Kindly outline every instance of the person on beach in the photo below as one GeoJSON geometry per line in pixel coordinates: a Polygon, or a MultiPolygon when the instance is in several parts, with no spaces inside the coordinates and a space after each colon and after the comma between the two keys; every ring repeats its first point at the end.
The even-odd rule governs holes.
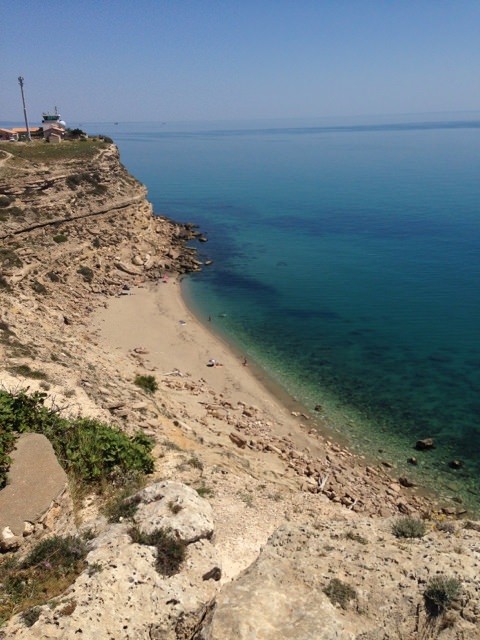
{"type": "Polygon", "coordinates": [[[220,363],[213,358],[208,361],[207,366],[211,367],[215,367],[222,366],[224,365],[220,363]]]}
{"type": "Polygon", "coordinates": [[[242,363],[243,366],[247,366],[248,364],[247,359],[248,358],[244,357],[242,363]]]}

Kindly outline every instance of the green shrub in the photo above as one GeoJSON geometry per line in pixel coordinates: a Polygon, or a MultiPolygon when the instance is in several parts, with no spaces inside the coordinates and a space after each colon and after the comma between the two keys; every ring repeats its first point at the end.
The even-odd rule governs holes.
{"type": "Polygon", "coordinates": [[[66,183],[69,188],[73,190],[75,189],[81,184],[82,180],[82,175],[80,174],[75,174],[73,175],[69,175],[66,179],[66,183]]]}
{"type": "Polygon", "coordinates": [[[73,128],[75,129],[67,128],[67,133],[69,137],[76,138],[82,137],[87,135],[84,131],[79,128],[73,128]]]}
{"type": "Polygon", "coordinates": [[[204,466],[200,459],[195,455],[194,455],[188,459],[187,463],[194,468],[199,470],[203,470],[204,466]]]}
{"type": "Polygon", "coordinates": [[[38,619],[41,613],[41,608],[37,606],[26,610],[21,614],[21,618],[25,626],[29,627],[33,626],[38,619]]]}
{"type": "Polygon", "coordinates": [[[342,609],[346,609],[350,601],[357,598],[357,594],[355,589],[346,583],[334,577],[323,590],[327,596],[334,605],[340,605],[342,609]]]}
{"type": "Polygon", "coordinates": [[[77,273],[78,273],[83,276],[84,280],[89,283],[91,283],[93,279],[94,274],[93,270],[89,267],[85,266],[82,266],[77,269],[77,273]]]}
{"type": "Polygon", "coordinates": [[[13,394],[0,390],[0,488],[5,485],[7,469],[10,463],[9,456],[18,433],[27,432],[41,433],[49,439],[61,464],[67,472],[80,482],[100,486],[103,481],[134,472],[144,474],[153,472],[154,462],[151,453],[153,445],[150,439],[141,432],[132,437],[97,420],[82,418],[66,420],[44,406],[45,393],[36,392],[30,395],[23,391],[13,394]]]}
{"type": "Polygon", "coordinates": [[[451,521],[445,521],[443,522],[439,522],[436,526],[437,530],[438,530],[445,533],[453,534],[456,532],[457,528],[455,523],[451,521]]]}
{"type": "Polygon", "coordinates": [[[23,262],[12,249],[6,248],[0,248],[0,263],[3,268],[19,267],[17,268],[23,267],[23,262]]]}
{"type": "Polygon", "coordinates": [[[399,538],[420,538],[424,536],[426,532],[426,526],[424,521],[407,516],[398,519],[392,526],[392,531],[395,536],[399,538]]]}
{"type": "Polygon", "coordinates": [[[41,295],[46,295],[48,292],[47,288],[41,283],[37,280],[34,280],[31,285],[33,290],[38,294],[41,295]]]}
{"type": "Polygon", "coordinates": [[[0,626],[14,613],[21,613],[23,622],[28,626],[32,626],[38,618],[40,613],[38,606],[61,594],[70,586],[85,567],[85,557],[87,553],[87,547],[83,540],[74,536],[64,537],[55,536],[41,541],[33,548],[28,556],[20,564],[16,559],[0,558],[0,581],[3,585],[2,594],[0,598],[0,626]]]}
{"type": "Polygon", "coordinates": [[[209,487],[208,487],[204,484],[203,484],[195,489],[198,495],[203,498],[212,497],[214,494],[214,490],[209,487]]]}
{"type": "Polygon", "coordinates": [[[56,273],[52,271],[48,272],[47,271],[46,275],[52,283],[53,282],[60,282],[61,280],[60,276],[56,273]]]}
{"type": "Polygon", "coordinates": [[[186,547],[186,543],[176,538],[172,533],[170,529],[158,529],[149,534],[143,533],[137,527],[130,529],[129,533],[134,543],[155,547],[157,552],[156,568],[159,573],[166,576],[171,576],[178,572],[181,565],[185,559],[186,547]]]}
{"type": "Polygon", "coordinates": [[[0,208],[5,208],[9,206],[12,201],[12,200],[9,196],[2,194],[0,194],[0,208]]]}
{"type": "Polygon", "coordinates": [[[52,237],[53,241],[60,244],[68,241],[68,236],[64,234],[58,234],[52,237]]]}
{"type": "Polygon", "coordinates": [[[368,544],[368,540],[364,537],[357,533],[353,531],[348,531],[345,535],[346,540],[347,539],[352,540],[364,545],[368,544]]]}
{"type": "Polygon", "coordinates": [[[451,607],[453,603],[457,600],[461,593],[461,583],[457,578],[440,575],[433,577],[428,583],[424,595],[425,602],[428,612],[432,615],[438,615],[451,607]]]}
{"type": "Polygon", "coordinates": [[[76,566],[78,562],[84,559],[87,553],[87,549],[84,542],[81,538],[74,536],[61,537],[59,536],[54,536],[40,541],[23,561],[20,566],[21,569],[26,569],[47,563],[52,568],[63,571],[76,566]]]}
{"type": "Polygon", "coordinates": [[[45,433],[52,443],[67,472],[82,481],[89,484],[96,484],[120,472],[136,471],[146,473],[152,473],[154,465],[151,455],[152,443],[150,439],[141,432],[130,438],[124,433],[107,425],[92,419],[82,418],[68,422],[63,433],[55,429],[51,434],[45,433]]]}
{"type": "Polygon", "coordinates": [[[103,511],[109,522],[114,523],[133,518],[138,508],[139,500],[137,499],[133,499],[121,492],[120,494],[109,500],[109,502],[104,507],[103,511]]]}
{"type": "Polygon", "coordinates": [[[154,376],[150,375],[137,375],[134,382],[135,384],[146,392],[152,394],[156,392],[158,388],[158,384],[154,376]]]}
{"type": "Polygon", "coordinates": [[[11,286],[3,275],[0,275],[0,290],[9,291],[11,291],[11,286]]]}
{"type": "Polygon", "coordinates": [[[47,380],[48,377],[46,373],[42,371],[34,370],[27,364],[20,365],[15,365],[8,368],[12,373],[33,379],[43,380],[47,380]]]}
{"type": "Polygon", "coordinates": [[[105,504],[102,510],[109,522],[119,522],[125,519],[131,519],[135,514],[141,499],[136,493],[143,485],[143,480],[141,474],[134,472],[126,476],[123,475],[120,487],[116,487],[113,493],[105,504]]]}

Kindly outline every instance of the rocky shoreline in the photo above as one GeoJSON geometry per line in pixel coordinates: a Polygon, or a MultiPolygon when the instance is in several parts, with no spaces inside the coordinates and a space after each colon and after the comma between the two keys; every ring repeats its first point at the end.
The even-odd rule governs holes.
{"type": "Polygon", "coordinates": [[[176,320],[187,315],[174,277],[202,267],[189,241],[203,239],[194,225],[182,225],[154,215],[145,190],[121,165],[116,147],[102,143],[91,156],[51,161],[4,156],[0,174],[2,229],[0,249],[2,314],[0,327],[1,383],[7,389],[43,390],[62,412],[95,416],[132,433],[139,429],[155,440],[156,469],[151,482],[156,499],[139,498],[140,503],[155,505],[137,516],[139,526],[147,527],[147,518],[172,528],[188,547],[187,559],[181,571],[170,577],[158,576],[153,548],[132,543],[126,523],[110,525],[100,513],[96,496],[86,498],[68,523],[55,517],[23,536],[25,549],[39,535],[89,529],[94,537],[86,562],[103,569],[84,572],[64,596],[60,610],[43,606],[36,622],[28,629],[18,615],[7,626],[5,638],[70,638],[81,632],[83,638],[148,638],[221,640],[243,638],[332,638],[365,640],[438,637],[447,639],[480,638],[479,529],[456,520],[463,510],[456,505],[438,505],[416,491],[405,478],[393,478],[382,465],[371,465],[309,427],[308,415],[293,414],[276,403],[226,348],[216,346],[225,368],[205,371],[206,346],[201,352],[197,325],[189,315],[186,328],[176,320]],[[463,594],[449,625],[431,619],[423,605],[423,586],[437,573],[461,577],[463,594]],[[392,522],[401,515],[427,519],[427,536],[404,544],[392,534],[392,522]],[[335,606],[323,591],[334,576],[352,585],[356,595],[349,606],[335,606]],[[106,322],[117,326],[122,337],[109,345],[91,319],[105,309],[106,322]],[[155,374],[160,388],[152,397],[133,384],[138,372],[155,374]],[[161,312],[168,322],[153,328],[150,345],[147,329],[161,312]],[[155,355],[159,334],[170,351],[155,355]],[[120,324],[131,308],[130,329],[120,324]],[[164,368],[178,353],[181,364],[164,368]],[[74,601],[73,611],[63,615],[58,612],[74,601]],[[169,503],[182,507],[174,515],[169,503]],[[197,365],[190,354],[199,352],[197,365]]]}

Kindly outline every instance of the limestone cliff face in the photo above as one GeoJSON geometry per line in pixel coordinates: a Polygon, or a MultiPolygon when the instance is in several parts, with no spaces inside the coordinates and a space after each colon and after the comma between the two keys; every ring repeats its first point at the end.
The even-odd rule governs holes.
{"type": "Polygon", "coordinates": [[[153,216],[151,205],[146,198],[146,188],[128,173],[121,163],[116,145],[94,140],[86,142],[70,143],[53,148],[43,145],[31,148],[5,144],[0,147],[0,295],[2,299],[2,322],[0,326],[0,350],[5,362],[14,366],[24,364],[25,358],[48,363],[61,342],[59,331],[69,324],[81,324],[89,312],[105,297],[127,291],[131,285],[158,278],[168,272],[182,273],[200,268],[193,249],[185,247],[185,242],[199,234],[189,225],[177,224],[165,218],[153,216]]]}
{"type": "Polygon", "coordinates": [[[131,275],[140,275],[146,271],[156,273],[157,269],[189,270],[196,265],[192,261],[178,260],[180,253],[171,250],[177,238],[180,244],[194,235],[190,227],[175,224],[163,218],[153,218],[151,205],[146,198],[146,188],[128,173],[120,161],[118,151],[114,145],[104,143],[85,149],[90,153],[66,154],[36,160],[15,156],[4,150],[0,162],[0,237],[3,242],[0,267],[4,276],[13,277],[16,282],[23,280],[26,274],[34,270],[40,278],[46,277],[41,265],[55,266],[60,256],[64,263],[66,255],[82,256],[95,273],[91,280],[97,284],[105,283],[105,273],[114,278],[114,263],[100,264],[102,258],[118,256],[135,265],[130,265],[131,275]]]}
{"type": "Polygon", "coordinates": [[[92,153],[75,156],[57,154],[53,157],[37,161],[11,156],[4,157],[3,166],[0,170],[0,193],[12,197],[11,206],[4,209],[4,218],[2,226],[2,236],[41,225],[51,225],[57,221],[67,221],[97,214],[104,214],[136,204],[141,204],[145,199],[146,191],[145,187],[132,178],[120,163],[118,152],[114,145],[103,144],[89,149],[92,153]]]}

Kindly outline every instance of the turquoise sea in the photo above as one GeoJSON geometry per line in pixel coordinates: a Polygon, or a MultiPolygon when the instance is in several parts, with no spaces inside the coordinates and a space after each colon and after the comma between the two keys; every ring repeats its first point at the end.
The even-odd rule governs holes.
{"type": "Polygon", "coordinates": [[[460,117],[447,116],[373,119],[369,120],[272,123],[137,124],[97,125],[98,130],[114,137],[127,168],[148,187],[155,211],[178,220],[196,222],[210,241],[198,246],[202,257],[214,260],[213,265],[187,280],[186,291],[196,311],[205,318],[210,314],[213,326],[318,417],[323,416],[332,430],[347,439],[353,449],[395,464],[395,473],[405,473],[473,508],[480,504],[480,121],[479,113],[460,117]],[[424,453],[413,450],[417,438],[434,437],[436,450],[424,453]],[[419,460],[416,468],[406,462],[412,454],[419,460]],[[451,460],[461,460],[461,469],[450,469],[451,460]]]}

